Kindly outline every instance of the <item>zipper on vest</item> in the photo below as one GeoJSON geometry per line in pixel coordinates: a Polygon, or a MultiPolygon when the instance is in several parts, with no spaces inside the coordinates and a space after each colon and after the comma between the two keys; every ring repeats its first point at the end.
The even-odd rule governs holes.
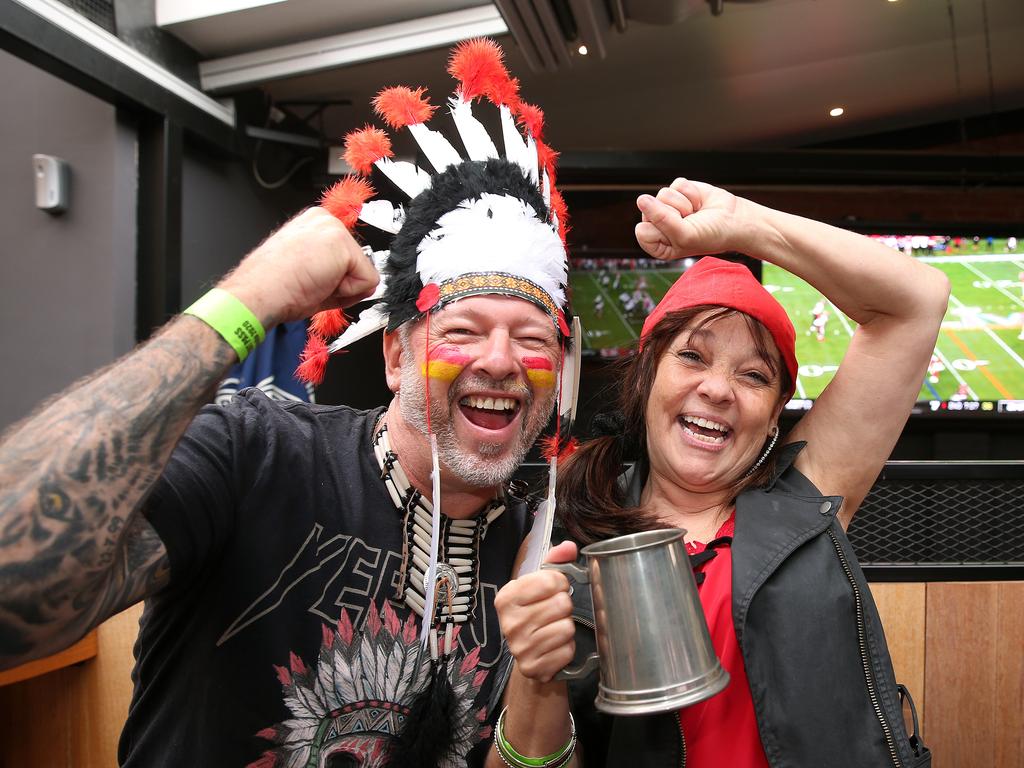
{"type": "Polygon", "coordinates": [[[679,735],[681,748],[679,768],[685,768],[687,760],[686,742],[681,723],[681,718],[678,709],[673,713],[675,718],[679,735]]]}
{"type": "Polygon", "coordinates": [[[887,721],[879,701],[867,649],[866,631],[864,614],[861,593],[854,577],[848,561],[834,532],[829,528],[827,532],[833,544],[854,594],[855,600],[858,640],[859,647],[864,674],[870,700],[883,732],[893,765],[897,768],[902,768],[891,726],[887,721]]]}
{"type": "Polygon", "coordinates": [[[587,627],[592,630],[596,630],[596,626],[594,622],[581,616],[575,615],[575,613],[572,617],[573,621],[581,624],[587,627]]]}

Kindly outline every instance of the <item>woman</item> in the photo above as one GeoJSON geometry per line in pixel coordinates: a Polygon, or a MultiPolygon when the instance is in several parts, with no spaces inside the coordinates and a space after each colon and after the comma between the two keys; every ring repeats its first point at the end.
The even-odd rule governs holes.
{"type": "Polygon", "coordinates": [[[596,679],[570,689],[552,676],[594,641],[585,626],[590,596],[580,589],[570,599],[567,580],[558,572],[542,571],[519,578],[502,589],[495,603],[514,661],[490,765],[587,765],[790,766],[915,766],[931,764],[929,754],[903,727],[900,700],[877,614],[844,531],[889,456],[919,391],[948,300],[949,286],[943,273],[858,235],[766,208],[706,184],[680,179],[654,196],[640,196],[636,238],[647,253],[662,260],[735,250],[775,264],[808,281],[857,324],[843,364],[814,407],[777,447],[779,413],[793,393],[797,372],[793,327],[782,309],[745,269],[716,259],[703,259],[681,277],[646,321],[638,348],[621,381],[622,435],[591,440],[560,470],[559,515],[572,540],[550,550],[549,562],[575,559],[578,545],[642,529],[682,527],[699,575],[701,599],[715,649],[732,680],[726,690],[707,701],[667,715],[608,717],[593,709],[596,679]],[[635,467],[620,479],[621,464],[631,453],[640,455],[635,467]]]}

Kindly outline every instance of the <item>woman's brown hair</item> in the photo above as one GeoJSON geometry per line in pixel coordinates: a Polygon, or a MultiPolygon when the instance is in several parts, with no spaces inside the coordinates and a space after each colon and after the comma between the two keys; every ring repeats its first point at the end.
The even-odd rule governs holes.
{"type": "MultiPolygon", "coordinates": [[[[556,491],[557,507],[560,523],[573,539],[583,544],[625,534],[665,527],[654,515],[635,506],[627,505],[626,492],[619,479],[625,461],[633,454],[644,457],[646,449],[646,409],[659,363],[674,339],[684,330],[696,331],[721,318],[738,314],[747,321],[758,353],[781,380],[781,392],[789,391],[789,373],[781,366],[770,334],[757,320],[736,310],[719,306],[698,306],[667,314],[645,338],[641,348],[616,366],[611,379],[619,382],[615,399],[622,426],[616,433],[586,441],[560,466],[556,491]],[[695,325],[693,321],[702,313],[709,313],[695,325]]],[[[774,449],[757,470],[735,482],[732,489],[733,500],[745,489],[767,484],[775,472],[774,449]]]]}

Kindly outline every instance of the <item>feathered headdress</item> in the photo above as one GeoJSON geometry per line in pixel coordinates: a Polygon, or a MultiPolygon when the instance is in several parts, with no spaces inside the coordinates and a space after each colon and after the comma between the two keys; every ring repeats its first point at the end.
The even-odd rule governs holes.
{"type": "Polygon", "coordinates": [[[296,376],[313,384],[322,381],[329,355],[385,327],[389,331],[458,299],[475,294],[501,294],[529,300],[550,315],[565,346],[559,384],[558,430],[543,443],[545,457],[565,452],[571,442],[562,439],[563,427],[571,423],[575,410],[579,368],[578,345],[566,294],[568,273],[565,240],[568,212],[554,184],[557,154],[543,140],[543,111],[520,98],[518,81],[505,70],[501,48],[488,38],[465,41],[454,49],[447,70],[459,83],[448,103],[449,131],[457,134],[463,153],[442,133],[426,126],[436,112],[422,88],[392,87],[381,90],[373,101],[375,112],[392,131],[409,130],[427,167],[394,158],[391,139],[383,129],[370,125],[350,133],[345,140],[345,161],[358,174],[342,179],[323,195],[322,205],[349,228],[386,245],[378,250],[366,247],[382,278],[371,304],[351,326],[341,309],[315,314],[296,376]],[[485,99],[498,108],[502,141],[495,142],[473,112],[473,103],[485,99]],[[378,196],[370,179],[392,194],[378,196]]]}
{"type": "Polygon", "coordinates": [[[421,165],[394,159],[391,138],[382,128],[369,125],[346,136],[344,158],[358,175],[347,176],[324,194],[321,204],[354,232],[360,224],[370,227],[367,235],[386,246],[378,250],[367,248],[382,276],[373,304],[350,326],[339,309],[314,315],[310,330],[310,342],[298,372],[299,378],[319,384],[329,355],[380,329],[392,330],[462,297],[486,293],[516,296],[534,303],[548,314],[564,340],[571,335],[567,298],[566,207],[554,186],[556,154],[540,140],[544,117],[539,109],[520,100],[518,82],[507,73],[499,45],[488,39],[462,42],[452,53],[447,71],[460,83],[448,103],[448,113],[462,152],[442,133],[427,126],[436,111],[421,88],[393,87],[382,90],[373,101],[374,111],[392,131],[408,130],[426,162],[421,165]],[[486,99],[498,107],[502,151],[473,112],[474,101],[486,99]],[[391,194],[376,194],[374,183],[391,194]]]}

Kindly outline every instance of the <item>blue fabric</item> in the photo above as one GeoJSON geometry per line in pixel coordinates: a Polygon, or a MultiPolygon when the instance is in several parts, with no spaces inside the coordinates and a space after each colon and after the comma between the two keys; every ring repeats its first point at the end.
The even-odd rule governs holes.
{"type": "Polygon", "coordinates": [[[313,385],[299,382],[294,376],[306,338],[306,321],[300,320],[279,325],[271,330],[264,341],[243,362],[232,367],[227,376],[221,383],[215,398],[216,404],[223,405],[237,392],[248,387],[258,388],[272,399],[292,401],[315,402],[313,385]]]}

